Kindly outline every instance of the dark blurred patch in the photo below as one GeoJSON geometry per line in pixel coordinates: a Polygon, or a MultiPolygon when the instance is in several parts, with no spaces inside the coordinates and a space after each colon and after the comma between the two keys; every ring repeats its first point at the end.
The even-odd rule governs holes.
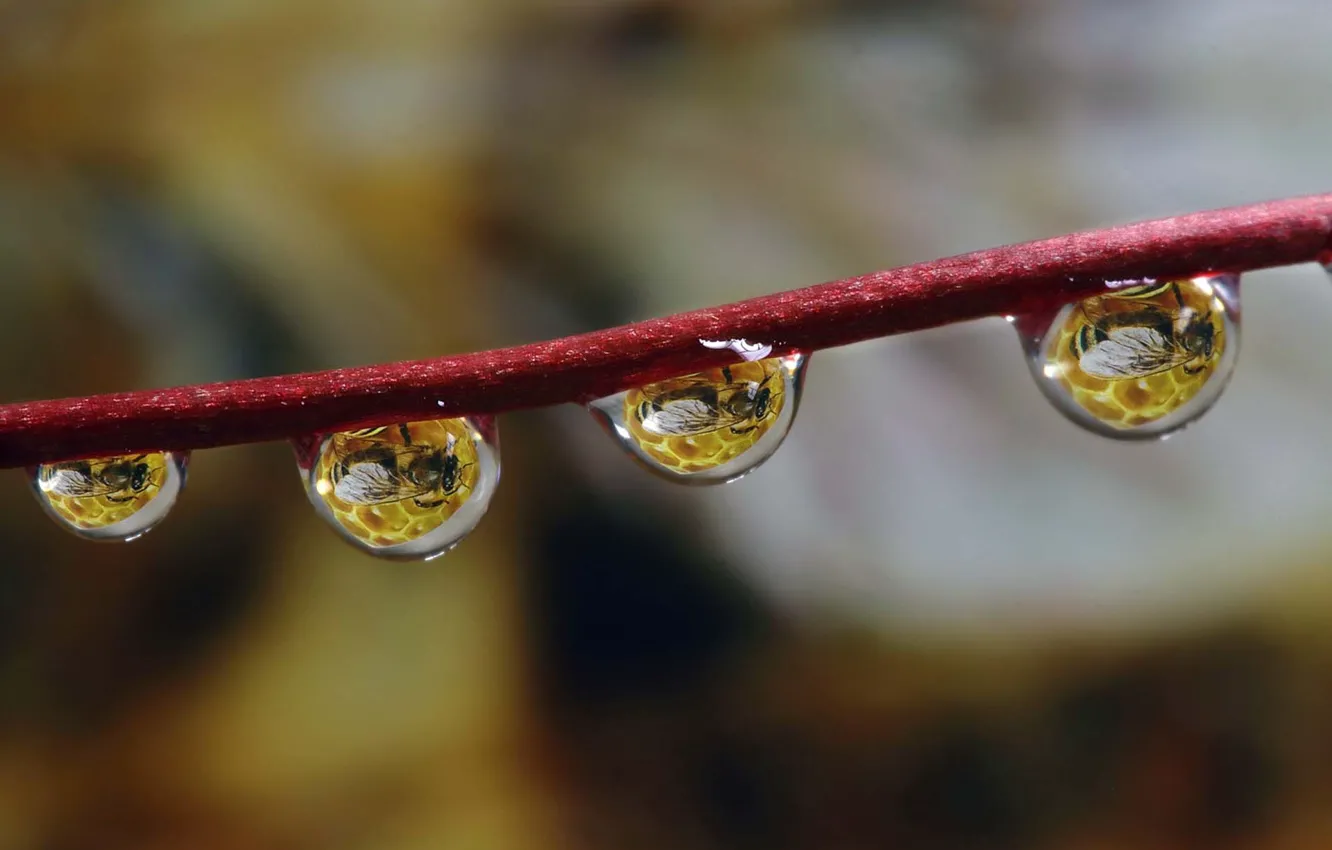
{"type": "Polygon", "coordinates": [[[177,564],[164,568],[150,579],[136,601],[138,608],[130,613],[135,626],[130,635],[130,655],[142,659],[146,679],[174,673],[208,651],[229,632],[260,594],[267,572],[259,555],[269,543],[264,539],[255,540],[251,535],[223,534],[191,564],[177,564]]]}
{"type": "Polygon", "coordinates": [[[603,19],[590,33],[590,47],[599,57],[615,62],[636,62],[663,56],[688,45],[689,19],[685,5],[675,0],[649,0],[645,2],[633,2],[621,5],[603,19]]]}
{"type": "Polygon", "coordinates": [[[880,753],[896,765],[897,781],[884,789],[885,832],[898,835],[905,846],[951,848],[1001,848],[1021,846],[1026,826],[1020,805],[1028,778],[1023,775],[1021,760],[1013,757],[1011,738],[990,728],[982,719],[958,715],[940,720],[937,726],[920,730],[895,753],[880,753]]]}
{"type": "MultiPolygon", "coordinates": [[[[475,211],[471,223],[474,244],[500,268],[523,286],[524,309],[511,314],[511,322],[516,325],[540,320],[542,299],[556,294],[561,314],[575,318],[580,326],[576,330],[617,325],[641,315],[639,287],[634,285],[627,275],[613,268],[605,258],[581,245],[567,241],[544,230],[524,215],[516,200],[513,207],[506,202],[514,197],[503,189],[515,178],[495,173],[490,203],[475,211]]],[[[533,327],[524,329],[529,333],[552,335],[574,331],[564,327],[533,327]]],[[[530,178],[539,181],[539,174],[530,178]]]]}
{"type": "Polygon", "coordinates": [[[658,692],[683,686],[709,672],[716,661],[763,636],[770,622],[754,598],[704,548],[692,546],[689,533],[671,534],[666,529],[687,527],[684,518],[663,518],[641,505],[613,505],[574,485],[562,494],[566,509],[550,513],[536,534],[533,616],[541,670],[557,701],[575,703],[658,692]]]}
{"type": "MultiPolygon", "coordinates": [[[[39,540],[23,522],[24,517],[7,514],[0,521],[0,724],[8,724],[17,718],[34,715],[38,711],[37,696],[32,686],[34,649],[29,642],[40,613],[47,605],[55,583],[43,560],[39,540]]],[[[26,475],[18,471],[9,471],[0,478],[0,487],[27,487],[26,475]]]]}
{"type": "Polygon", "coordinates": [[[1207,776],[1200,796],[1204,836],[1244,836],[1258,833],[1270,824],[1285,788],[1283,756],[1278,746],[1279,729],[1289,728],[1289,672],[1283,652],[1257,633],[1237,630],[1219,637],[1200,652],[1198,681],[1194,693],[1205,742],[1203,765],[1207,776]]]}
{"type": "Polygon", "coordinates": [[[1092,677],[1071,680],[1040,723],[1041,750],[1052,755],[1040,787],[1052,821],[1067,822],[1115,813],[1142,821],[1154,832],[1183,840],[1215,841],[1257,833],[1269,825],[1282,786],[1283,758],[1278,732],[1288,721],[1289,701],[1282,653],[1258,635],[1239,631],[1209,636],[1194,643],[1152,653],[1092,677]]]}
{"type": "Polygon", "coordinates": [[[91,735],[116,719],[125,706],[201,662],[233,632],[266,587],[267,563],[262,554],[271,546],[268,529],[251,527],[245,534],[236,534],[228,523],[220,522],[181,530],[192,540],[189,546],[159,544],[173,534],[164,529],[142,543],[123,548],[70,540],[67,545],[84,547],[86,558],[54,563],[49,554],[35,556],[36,563],[46,563],[52,579],[23,622],[27,653],[11,661],[23,671],[21,699],[12,706],[24,722],[35,722],[66,736],[91,735]],[[186,558],[164,558],[162,553],[190,551],[186,558]]]}
{"type": "Polygon", "coordinates": [[[696,782],[697,804],[705,821],[714,833],[732,838],[732,846],[759,848],[780,846],[783,827],[791,815],[788,773],[772,763],[778,754],[768,747],[756,747],[741,741],[724,741],[704,755],[696,782]]]}
{"type": "Polygon", "coordinates": [[[1105,677],[1086,682],[1074,682],[1064,693],[1057,695],[1048,710],[1049,717],[1041,720],[1037,738],[1048,742],[1049,760],[1047,783],[1041,790],[1048,796],[1058,819],[1089,816],[1122,781],[1123,763],[1133,732],[1131,725],[1144,708],[1144,700],[1150,698],[1139,679],[1130,673],[1113,672],[1105,677]]]}
{"type": "Polygon", "coordinates": [[[243,283],[241,271],[192,231],[183,217],[157,203],[141,187],[106,178],[89,179],[92,218],[90,230],[98,239],[93,247],[100,274],[90,282],[99,286],[105,300],[120,311],[137,336],[152,340],[188,338],[192,347],[203,349],[193,360],[205,371],[191,380],[225,380],[274,374],[310,367],[292,329],[277,315],[263,290],[243,283]]]}

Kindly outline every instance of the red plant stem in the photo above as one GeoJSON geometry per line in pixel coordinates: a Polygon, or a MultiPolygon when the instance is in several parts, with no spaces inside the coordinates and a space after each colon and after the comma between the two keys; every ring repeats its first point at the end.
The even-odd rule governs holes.
{"type": "Polygon", "coordinates": [[[594,399],[629,387],[734,361],[735,354],[703,348],[700,339],[743,339],[773,344],[775,353],[815,350],[982,317],[1039,312],[1102,291],[1106,280],[1179,277],[1209,272],[1236,272],[1314,260],[1332,249],[1332,193],[1150,221],[987,250],[597,332],[507,349],[424,360],[222,383],[0,406],[0,468],[73,458],[154,450],[182,450],[279,439],[387,422],[492,413],[594,399]]]}

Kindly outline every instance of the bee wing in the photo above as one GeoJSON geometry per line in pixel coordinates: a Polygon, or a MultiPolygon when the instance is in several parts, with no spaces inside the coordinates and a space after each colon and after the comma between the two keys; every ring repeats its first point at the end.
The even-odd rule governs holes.
{"type": "Polygon", "coordinates": [[[651,433],[663,436],[686,436],[707,433],[724,428],[738,420],[721,414],[717,407],[699,398],[682,398],[666,402],[659,409],[655,409],[642,419],[643,428],[651,433]]]}
{"type": "Polygon", "coordinates": [[[42,477],[44,489],[61,495],[75,497],[85,497],[103,495],[112,491],[101,484],[84,470],[78,467],[47,467],[42,477]]]}
{"type": "Polygon", "coordinates": [[[1177,345],[1156,329],[1140,326],[1116,328],[1109,332],[1106,339],[1086,350],[1079,359],[1079,366],[1085,374],[1104,379],[1119,379],[1148,376],[1167,371],[1191,359],[1190,353],[1177,345]]]}
{"type": "Polygon", "coordinates": [[[350,466],[345,474],[334,482],[334,495],[346,504],[371,505],[403,500],[421,495],[428,490],[405,481],[395,470],[373,462],[362,462],[350,466]]]}

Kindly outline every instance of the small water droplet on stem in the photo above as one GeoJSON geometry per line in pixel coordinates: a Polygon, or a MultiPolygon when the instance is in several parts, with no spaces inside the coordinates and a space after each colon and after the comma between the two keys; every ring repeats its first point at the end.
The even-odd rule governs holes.
{"type": "Polygon", "coordinates": [[[428,560],[444,554],[459,544],[477,526],[487,509],[500,478],[499,442],[493,419],[477,417],[429,420],[394,424],[317,436],[293,441],[307,495],[317,512],[348,542],[374,556],[398,560],[428,560]]]}
{"type": "Polygon", "coordinates": [[[165,452],[146,452],[45,464],[29,469],[34,494],[46,513],[65,529],[85,539],[127,542],[142,536],[165,518],[185,485],[189,453],[165,452]]]}
{"type": "Polygon", "coordinates": [[[744,362],[654,383],[602,398],[587,405],[591,413],[632,457],[656,475],[684,484],[719,484],[733,481],[755,470],[776,452],[791,428],[798,408],[808,358],[798,353],[785,356],[744,362]]]}
{"type": "Polygon", "coordinates": [[[1053,315],[1020,317],[1011,323],[1017,329],[1036,383],[1059,411],[1074,422],[1094,432],[1117,439],[1161,439],[1193,422],[1215,404],[1233,371],[1238,354],[1240,334],[1239,280],[1237,275],[1206,275],[1182,280],[1143,282],[1109,291],[1066,306],[1053,315]]]}

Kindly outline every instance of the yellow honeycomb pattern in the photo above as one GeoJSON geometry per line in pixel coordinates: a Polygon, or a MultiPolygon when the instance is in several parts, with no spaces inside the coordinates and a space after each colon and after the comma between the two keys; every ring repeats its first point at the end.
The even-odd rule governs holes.
{"type": "Polygon", "coordinates": [[[60,493],[43,486],[40,493],[51,509],[62,519],[75,528],[94,530],[106,528],[130,518],[158,496],[168,474],[169,458],[163,453],[149,453],[142,455],[112,456],[87,460],[44,465],[38,468],[38,482],[46,481],[63,470],[77,473],[81,477],[100,482],[107,480],[108,468],[120,465],[131,467],[140,464],[148,466],[146,482],[136,493],[127,481],[123,487],[102,494],[81,496],[60,493]]]}
{"type": "Polygon", "coordinates": [[[316,461],[315,491],[329,508],[337,522],[351,534],[372,547],[385,548],[413,541],[437,529],[451,517],[473,495],[480,473],[478,453],[472,430],[464,419],[444,419],[405,423],[413,446],[424,447],[443,453],[447,450],[450,434],[455,438],[453,452],[458,458],[461,485],[453,495],[447,497],[439,490],[429,498],[443,500],[437,506],[421,507],[410,494],[402,499],[371,505],[350,504],[339,499],[334,492],[332,469],[346,456],[362,450],[386,446],[407,446],[398,426],[345,433],[342,441],[327,440],[316,461]]]}
{"type": "MultiPolygon", "coordinates": [[[[1226,307],[1209,283],[1181,279],[1176,283],[1185,306],[1203,314],[1211,311],[1214,337],[1211,357],[1204,362],[1193,361],[1189,368],[1203,368],[1190,375],[1182,365],[1165,372],[1141,378],[1109,380],[1089,375],[1081,370],[1073,342],[1079,331],[1087,322],[1086,314],[1080,309],[1072,310],[1047,347],[1048,374],[1059,383],[1074,402],[1094,418],[1112,427],[1127,430],[1154,422],[1176,411],[1193,398],[1209,379],[1222,359],[1227,342],[1224,319],[1226,307]]],[[[1161,294],[1149,298],[1129,297],[1150,287],[1136,287],[1111,295],[1097,296],[1081,303],[1089,306],[1093,315],[1141,310],[1148,305],[1158,307],[1174,315],[1181,310],[1173,291],[1166,287],[1161,294]]]]}
{"type": "Polygon", "coordinates": [[[722,367],[691,375],[652,384],[627,392],[624,401],[624,422],[632,437],[645,453],[663,467],[686,475],[714,469],[734,460],[754,446],[779,419],[786,400],[786,386],[783,362],[779,357],[728,366],[732,381],[728,383],[722,367]],[[733,384],[765,383],[771,392],[767,417],[757,422],[749,421],[746,425],[754,425],[753,430],[740,434],[733,433],[730,427],[691,436],[662,436],[645,430],[636,413],[640,405],[665,393],[696,384],[701,378],[721,389],[733,384]]]}

